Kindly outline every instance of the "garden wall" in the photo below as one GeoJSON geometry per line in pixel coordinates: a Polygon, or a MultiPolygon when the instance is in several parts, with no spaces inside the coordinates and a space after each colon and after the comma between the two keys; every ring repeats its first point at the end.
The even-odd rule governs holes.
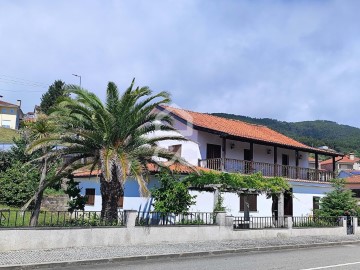
{"type": "Polygon", "coordinates": [[[248,230],[234,230],[232,226],[232,217],[225,217],[225,213],[218,213],[217,225],[153,226],[135,226],[136,212],[129,212],[127,218],[127,227],[89,228],[65,228],[9,229],[0,229],[0,251],[21,250],[47,249],[77,247],[115,246],[120,245],[154,244],[167,243],[179,243],[199,241],[241,240],[247,239],[302,236],[337,235],[342,236],[346,235],[346,222],[343,227],[321,228],[304,228],[298,229],[293,228],[248,230]]]}

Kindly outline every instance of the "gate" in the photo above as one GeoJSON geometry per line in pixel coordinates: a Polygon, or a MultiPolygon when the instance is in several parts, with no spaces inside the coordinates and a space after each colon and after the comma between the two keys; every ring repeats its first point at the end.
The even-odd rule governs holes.
{"type": "Polygon", "coordinates": [[[348,216],[344,218],[348,219],[347,220],[347,234],[349,235],[354,234],[354,228],[353,230],[354,226],[353,217],[349,216],[348,216]]]}

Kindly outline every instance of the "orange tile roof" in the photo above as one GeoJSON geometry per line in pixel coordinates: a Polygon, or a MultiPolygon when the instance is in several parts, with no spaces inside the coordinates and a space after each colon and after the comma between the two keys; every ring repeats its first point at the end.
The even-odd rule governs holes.
{"type": "Polygon", "coordinates": [[[220,134],[249,139],[257,140],[262,142],[278,144],[279,145],[288,146],[299,149],[305,150],[309,150],[313,152],[328,154],[334,154],[334,152],[311,147],[301,143],[295,140],[273,130],[265,126],[247,123],[242,121],[232,119],[228,119],[205,113],[200,113],[167,106],[160,106],[159,109],[165,111],[190,123],[196,128],[203,128],[220,134]]]}
{"type": "Polygon", "coordinates": [[[315,158],[309,157],[308,156],[308,161],[311,162],[315,162],[315,158]]]}
{"type": "MultiPolygon", "coordinates": [[[[341,156],[336,157],[335,159],[337,163],[352,163],[352,164],[360,161],[360,158],[355,157],[352,161],[349,156],[350,155],[346,155],[343,157],[339,157],[341,156]]],[[[319,163],[322,165],[331,164],[332,164],[332,158],[330,159],[325,160],[319,163]]]]}
{"type": "Polygon", "coordinates": [[[0,106],[13,107],[18,107],[20,106],[11,103],[5,102],[0,100],[0,106]]]}
{"type": "Polygon", "coordinates": [[[348,184],[360,184],[360,175],[355,175],[350,177],[349,177],[345,179],[345,182],[348,184]]]}
{"type": "MultiPolygon", "coordinates": [[[[191,167],[180,164],[172,164],[168,166],[166,162],[164,165],[169,167],[168,168],[173,172],[175,172],[181,174],[188,174],[192,173],[196,171],[204,171],[208,172],[212,170],[209,169],[196,166],[195,165],[193,170],[191,167]]],[[[98,176],[101,174],[101,170],[93,170],[90,175],[90,170],[88,169],[80,169],[73,173],[75,177],[83,177],[98,176]]],[[[154,173],[156,173],[160,171],[160,167],[156,165],[152,164],[148,164],[148,168],[149,172],[154,173]]]]}

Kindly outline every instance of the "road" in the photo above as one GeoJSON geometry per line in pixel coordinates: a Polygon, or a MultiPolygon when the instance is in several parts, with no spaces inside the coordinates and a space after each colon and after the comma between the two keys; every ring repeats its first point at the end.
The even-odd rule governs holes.
{"type": "Polygon", "coordinates": [[[360,245],[346,245],[344,246],[338,246],[322,248],[315,248],[291,250],[268,252],[259,252],[199,257],[192,257],[176,259],[156,259],[144,261],[133,262],[113,263],[97,265],[76,266],[72,267],[60,268],[63,270],[76,270],[80,269],[95,270],[113,270],[117,269],[126,270],[160,270],[164,269],[179,270],[191,269],[221,270],[227,269],[232,270],[246,269],[253,270],[270,270],[274,269],[299,270],[304,270],[339,269],[343,270],[348,269],[360,269],[360,245]]]}

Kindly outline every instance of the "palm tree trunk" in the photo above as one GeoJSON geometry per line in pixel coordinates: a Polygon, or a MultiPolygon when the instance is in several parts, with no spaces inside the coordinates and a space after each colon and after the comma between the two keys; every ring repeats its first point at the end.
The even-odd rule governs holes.
{"type": "Polygon", "coordinates": [[[112,223],[117,222],[118,218],[118,205],[119,199],[123,194],[123,189],[122,184],[117,176],[116,169],[114,165],[112,168],[112,173],[110,181],[106,181],[102,174],[100,177],[100,186],[102,198],[102,203],[101,218],[106,222],[112,223]]]}
{"type": "Polygon", "coordinates": [[[47,173],[47,159],[45,158],[43,162],[42,171],[38,188],[38,190],[35,195],[34,204],[34,209],[31,216],[30,221],[30,226],[34,226],[33,227],[37,225],[40,212],[41,205],[43,197],[44,187],[46,183],[45,181],[47,173]]]}

